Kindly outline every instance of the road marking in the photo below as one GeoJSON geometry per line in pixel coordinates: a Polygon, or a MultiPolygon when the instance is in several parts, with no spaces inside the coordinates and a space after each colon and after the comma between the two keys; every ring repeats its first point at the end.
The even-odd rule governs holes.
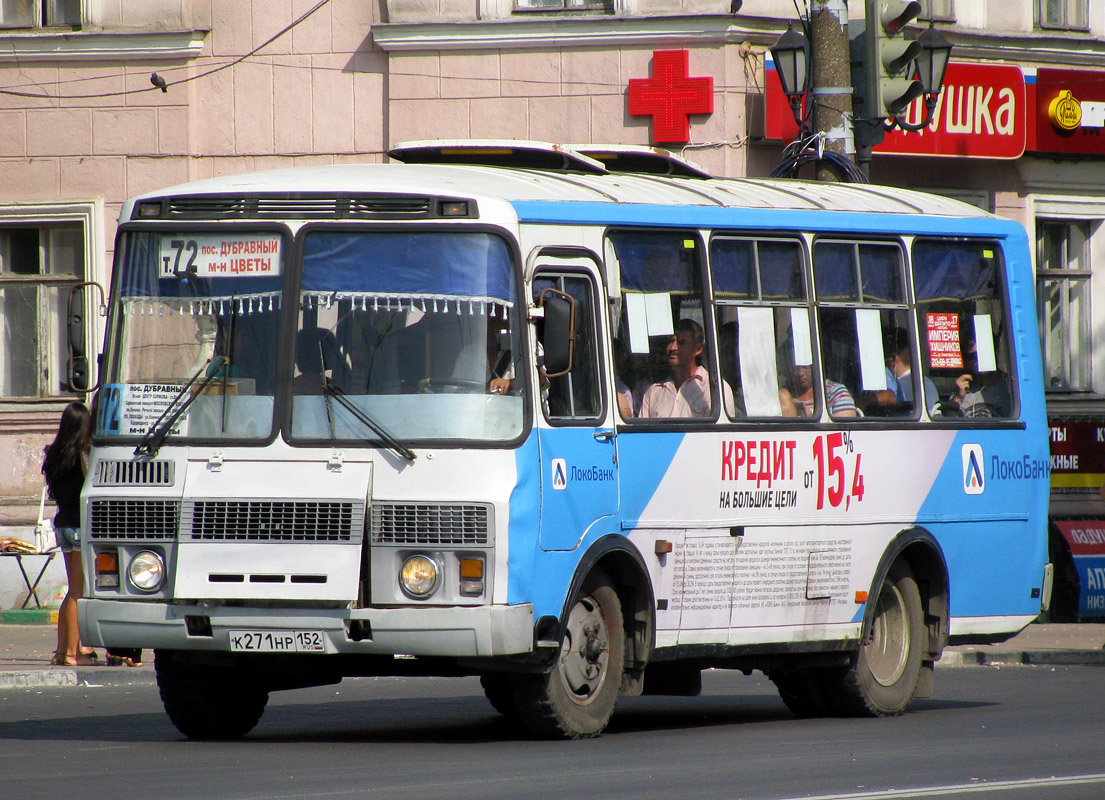
{"type": "Polygon", "coordinates": [[[1054,776],[1047,778],[1037,778],[1003,781],[989,781],[981,780],[965,784],[904,789],[890,789],[879,791],[861,792],[813,796],[805,796],[790,800],[873,800],[891,798],[913,798],[936,797],[968,793],[1035,789],[1042,787],[1105,784],[1105,773],[1073,776],[1054,776]]]}

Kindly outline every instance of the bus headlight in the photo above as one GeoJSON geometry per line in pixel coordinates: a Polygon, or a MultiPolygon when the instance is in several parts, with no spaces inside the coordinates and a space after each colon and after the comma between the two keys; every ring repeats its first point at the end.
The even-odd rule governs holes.
{"type": "Polygon", "coordinates": [[[422,555],[413,555],[405,560],[399,573],[401,587],[405,593],[416,598],[424,598],[433,593],[438,583],[439,572],[437,564],[429,557],[422,555]]]}
{"type": "Polygon", "coordinates": [[[165,564],[163,558],[159,554],[149,550],[143,550],[134,555],[129,564],[127,571],[128,577],[133,586],[143,591],[151,592],[157,590],[163,583],[165,576],[165,564]]]}

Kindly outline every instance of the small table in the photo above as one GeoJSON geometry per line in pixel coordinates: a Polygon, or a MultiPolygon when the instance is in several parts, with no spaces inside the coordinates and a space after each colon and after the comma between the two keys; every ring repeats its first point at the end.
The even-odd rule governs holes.
{"type": "Polygon", "coordinates": [[[26,609],[32,598],[36,608],[43,608],[37,593],[37,588],[46,570],[59,550],[51,550],[44,553],[0,552],[0,557],[15,557],[20,571],[28,591],[28,595],[22,603],[21,609],[26,609]],[[39,558],[45,558],[44,563],[33,581],[29,578],[23,562],[23,558],[39,558]]]}

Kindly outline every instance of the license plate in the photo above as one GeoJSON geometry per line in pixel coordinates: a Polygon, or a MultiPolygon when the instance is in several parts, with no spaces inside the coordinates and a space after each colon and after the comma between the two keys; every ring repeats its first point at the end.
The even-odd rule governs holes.
{"type": "Polygon", "coordinates": [[[229,630],[230,650],[234,652],[292,653],[296,652],[319,653],[325,652],[324,639],[321,631],[293,630],[270,631],[266,630],[229,630]]]}

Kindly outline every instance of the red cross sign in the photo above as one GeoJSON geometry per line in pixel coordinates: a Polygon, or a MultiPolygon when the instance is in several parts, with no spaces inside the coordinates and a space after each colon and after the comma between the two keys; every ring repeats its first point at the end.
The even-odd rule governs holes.
{"type": "Polygon", "coordinates": [[[709,114],[713,112],[713,82],[711,77],[688,78],[689,52],[685,50],[653,51],[652,79],[630,79],[628,89],[628,114],[633,115],[653,115],[653,142],[687,142],[689,138],[689,114],[709,114]]]}

